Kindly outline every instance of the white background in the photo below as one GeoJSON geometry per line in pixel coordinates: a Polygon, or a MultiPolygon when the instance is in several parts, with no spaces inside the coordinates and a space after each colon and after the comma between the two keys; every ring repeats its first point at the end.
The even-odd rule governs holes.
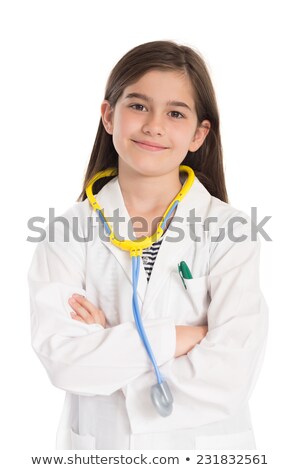
{"type": "Polygon", "coordinates": [[[299,220],[299,46],[299,17],[296,12],[297,2],[212,0],[208,1],[133,0],[121,1],[28,1],[2,1],[0,14],[1,74],[1,263],[2,274],[1,343],[1,443],[5,450],[6,468],[17,468],[9,455],[18,453],[23,469],[30,455],[54,453],[56,431],[65,393],[53,387],[30,345],[30,323],[27,273],[35,246],[25,240],[28,235],[27,222],[29,218],[38,215],[47,219],[49,207],[54,207],[57,216],[75,202],[80,193],[85,169],[89,159],[97,130],[106,79],[111,69],[120,57],[134,46],[147,41],[169,39],[197,48],[206,60],[216,91],[221,118],[227,187],[231,204],[249,214],[251,206],[258,206],[258,220],[269,214],[272,218],[265,227],[273,242],[262,241],[261,283],[270,311],[270,330],[265,362],[251,401],[253,421],[259,453],[266,452],[271,463],[268,467],[276,469],[285,462],[286,468],[297,468],[292,462],[297,457],[300,390],[297,379],[299,372],[299,220]]]}

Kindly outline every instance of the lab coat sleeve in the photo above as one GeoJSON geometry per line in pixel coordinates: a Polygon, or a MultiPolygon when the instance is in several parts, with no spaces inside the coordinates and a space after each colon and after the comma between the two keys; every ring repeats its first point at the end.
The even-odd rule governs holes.
{"type": "MultiPolygon", "coordinates": [[[[66,242],[64,229],[55,228],[55,241],[49,241],[49,226],[46,238],[37,246],[28,272],[31,312],[32,346],[45,367],[50,379],[54,385],[67,391],[84,395],[93,395],[98,394],[109,395],[153,367],[141,341],[134,322],[125,322],[109,329],[96,324],[88,325],[72,319],[70,315],[72,310],[67,301],[74,292],[85,295],[85,244],[76,242],[71,235],[66,242]]],[[[161,365],[173,357],[176,345],[175,324],[172,318],[145,320],[144,326],[150,342],[155,347],[157,362],[161,365]]]]}
{"type": "Polygon", "coordinates": [[[161,420],[152,409],[146,391],[151,382],[148,372],[127,387],[127,408],[133,429],[137,432],[153,432],[159,427],[163,431],[186,427],[196,427],[224,419],[236,413],[246,405],[255,384],[263,358],[267,333],[268,315],[266,304],[259,285],[259,263],[260,241],[251,241],[251,224],[248,218],[248,228],[242,224],[235,226],[234,236],[246,235],[247,239],[241,242],[230,241],[227,233],[224,239],[211,243],[209,282],[211,301],[207,312],[208,330],[207,336],[187,354],[169,361],[160,368],[165,377],[173,394],[174,401],[173,412],[167,419],[161,420]],[[145,423],[145,409],[150,410],[146,427],[145,423]]]}

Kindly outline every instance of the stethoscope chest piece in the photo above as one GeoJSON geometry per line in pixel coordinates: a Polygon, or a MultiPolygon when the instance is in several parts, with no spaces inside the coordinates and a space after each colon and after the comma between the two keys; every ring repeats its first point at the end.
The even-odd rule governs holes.
{"type": "Polygon", "coordinates": [[[172,413],[173,405],[173,397],[166,381],[156,384],[151,387],[151,398],[154,405],[159,414],[164,417],[168,416],[172,413]]]}

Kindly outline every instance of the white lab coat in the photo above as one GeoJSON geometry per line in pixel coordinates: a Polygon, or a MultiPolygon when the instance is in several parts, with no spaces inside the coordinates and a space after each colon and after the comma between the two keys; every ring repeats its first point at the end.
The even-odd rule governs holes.
{"type": "MultiPolygon", "coordinates": [[[[100,240],[99,230],[103,230],[97,214],[92,210],[88,200],[77,203],[63,215],[70,223],[69,232],[60,221],[54,222],[54,242],[46,239],[38,244],[28,274],[30,290],[32,326],[32,345],[45,368],[53,385],[67,392],[57,435],[57,449],[254,449],[255,444],[248,404],[248,400],[256,381],[264,353],[267,330],[267,308],[259,286],[259,242],[250,240],[251,221],[244,213],[210,195],[196,177],[191,189],[179,204],[157,256],[149,282],[141,261],[138,291],[140,310],[145,330],[162,374],[168,383],[174,397],[173,412],[169,417],[161,417],[154,408],[150,396],[150,387],[157,382],[154,370],[136,329],[132,311],[131,259],[129,253],[114,246],[107,240],[100,240]],[[80,293],[103,310],[108,322],[107,327],[83,324],[71,318],[68,298],[74,293],[80,293]],[[208,332],[205,338],[186,355],[175,358],[176,335],[175,325],[201,325],[208,324],[208,332]],[[228,220],[234,216],[245,217],[249,223],[236,222],[234,233],[236,237],[246,233],[246,241],[238,243],[231,241],[227,235],[228,220]],[[88,235],[88,218],[92,222],[93,234],[87,242],[77,242],[72,235],[72,218],[79,220],[79,234],[83,237],[88,235]],[[183,285],[176,266],[183,260],[187,263],[194,277],[187,281],[187,291],[183,285]],[[196,223],[194,231],[201,241],[190,235],[190,224],[188,217],[192,208],[201,221],[196,223]],[[218,217],[205,231],[204,223],[206,217],[218,217]],[[214,242],[211,238],[221,233],[220,228],[225,228],[225,236],[214,242]],[[185,235],[178,241],[179,229],[185,235]],[[70,236],[69,241],[64,241],[64,237],[70,236]]],[[[108,218],[117,207],[125,221],[118,232],[127,239],[129,218],[116,176],[96,195],[108,218]]]]}

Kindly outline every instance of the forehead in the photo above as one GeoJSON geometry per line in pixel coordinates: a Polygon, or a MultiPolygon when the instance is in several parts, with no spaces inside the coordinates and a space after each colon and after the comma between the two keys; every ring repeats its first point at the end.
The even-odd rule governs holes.
{"type": "Polygon", "coordinates": [[[123,98],[128,94],[133,92],[147,95],[154,100],[161,102],[175,101],[185,101],[194,108],[194,90],[190,79],[187,74],[181,71],[170,71],[150,70],[137,80],[126,87],[123,91],[121,98],[123,98]]]}

